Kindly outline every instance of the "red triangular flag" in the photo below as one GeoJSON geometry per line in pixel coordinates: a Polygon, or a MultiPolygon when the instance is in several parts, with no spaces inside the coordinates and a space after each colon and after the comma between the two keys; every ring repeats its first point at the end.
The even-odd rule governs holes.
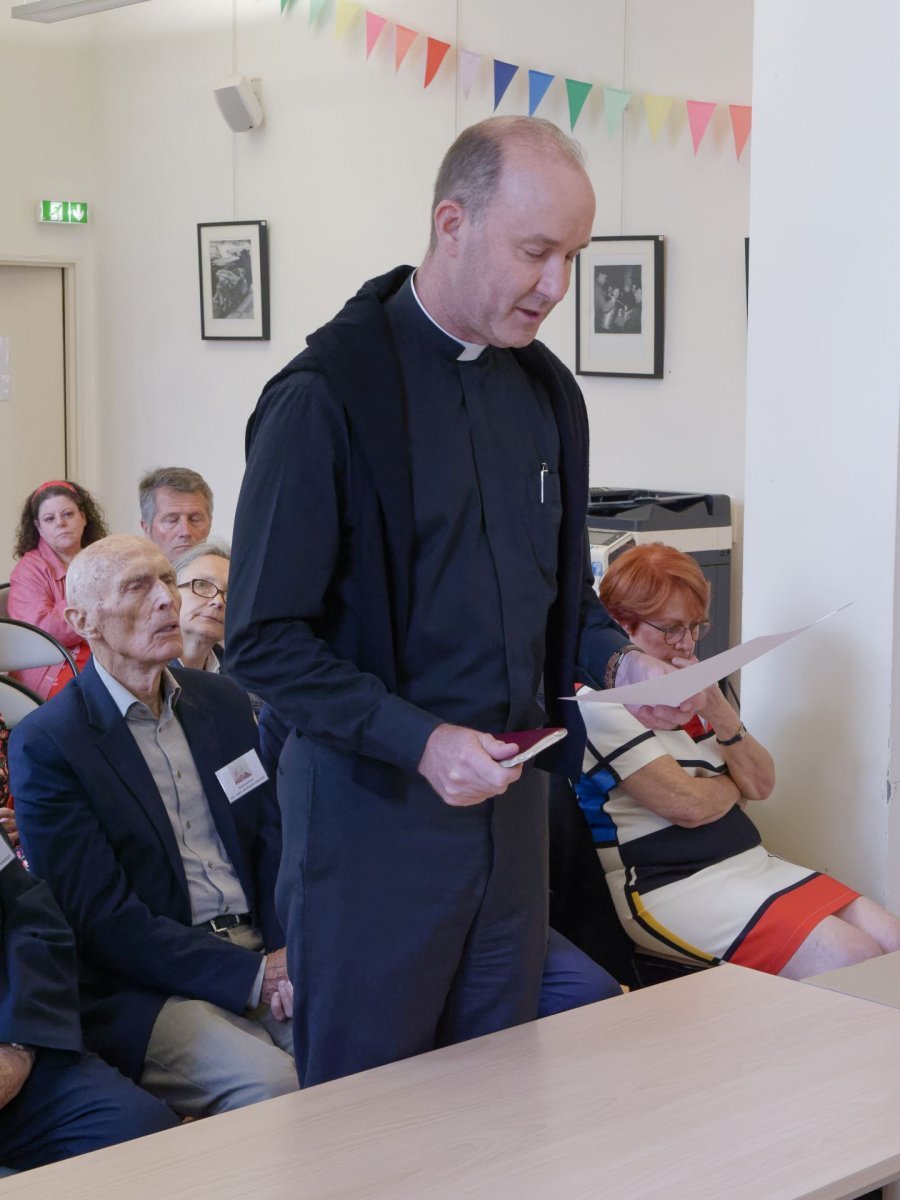
{"type": "Polygon", "coordinates": [[[450,48],[450,44],[428,36],[427,41],[427,51],[424,87],[427,88],[432,81],[440,67],[447,52],[450,48]]]}
{"type": "Polygon", "coordinates": [[[734,139],[736,156],[739,161],[751,129],[751,123],[752,111],[751,106],[729,105],[734,139]]]}

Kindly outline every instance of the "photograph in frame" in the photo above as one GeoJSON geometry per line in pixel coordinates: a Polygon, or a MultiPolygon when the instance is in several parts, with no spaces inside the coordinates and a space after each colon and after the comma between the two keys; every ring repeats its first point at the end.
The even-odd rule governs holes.
{"type": "Polygon", "coordinates": [[[660,235],[649,236],[595,237],[576,259],[576,373],[583,375],[605,375],[662,378],[664,341],[664,238],[660,235]]]}
{"type": "Polygon", "coordinates": [[[204,340],[269,340],[269,295],[267,222],[262,221],[198,224],[198,252],[200,277],[201,335],[204,340]]]}

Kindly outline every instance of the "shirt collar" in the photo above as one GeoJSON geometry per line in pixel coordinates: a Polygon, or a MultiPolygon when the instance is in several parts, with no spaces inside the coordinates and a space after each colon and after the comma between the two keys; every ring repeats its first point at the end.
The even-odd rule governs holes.
{"type": "Polygon", "coordinates": [[[48,565],[54,573],[54,577],[58,580],[64,580],[67,572],[67,566],[49,544],[41,537],[39,537],[37,549],[42,558],[48,565]]]}
{"type": "MultiPolygon", "coordinates": [[[[138,705],[141,709],[149,711],[145,703],[135,696],[103,667],[95,656],[93,661],[97,674],[109,693],[120,714],[125,718],[133,705],[138,705]]],[[[173,710],[181,690],[180,686],[167,668],[164,668],[162,678],[164,709],[173,710]]]]}
{"type": "Polygon", "coordinates": [[[486,345],[475,343],[465,342],[446,331],[431,315],[423,305],[415,287],[415,272],[410,277],[410,286],[413,296],[422,312],[435,327],[463,348],[457,356],[457,361],[471,361],[476,359],[487,349],[486,345]]]}

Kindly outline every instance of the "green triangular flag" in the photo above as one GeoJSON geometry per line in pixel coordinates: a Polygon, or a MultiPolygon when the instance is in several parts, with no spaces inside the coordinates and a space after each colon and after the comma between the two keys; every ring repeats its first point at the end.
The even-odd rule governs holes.
{"type": "Polygon", "coordinates": [[[282,13],[293,5],[294,0],[280,0],[280,9],[282,13]]]}
{"type": "Polygon", "coordinates": [[[604,104],[607,128],[611,136],[621,122],[625,110],[631,98],[631,92],[616,88],[604,87],[604,104]]]}
{"type": "Polygon", "coordinates": [[[566,86],[569,106],[570,122],[570,127],[573,131],[588,95],[592,88],[592,84],[566,78],[566,86]]]}
{"type": "Polygon", "coordinates": [[[328,0],[310,0],[309,9],[308,26],[314,26],[328,0]]]}

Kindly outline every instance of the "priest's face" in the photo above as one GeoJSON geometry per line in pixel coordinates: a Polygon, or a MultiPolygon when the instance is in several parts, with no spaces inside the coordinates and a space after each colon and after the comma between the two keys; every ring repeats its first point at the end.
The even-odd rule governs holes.
{"type": "Polygon", "coordinates": [[[595,208],[594,192],[584,170],[561,154],[514,143],[505,149],[503,167],[496,191],[479,220],[473,222],[462,209],[454,246],[450,293],[446,297],[450,331],[466,341],[503,347],[520,347],[529,344],[537,335],[540,325],[568,290],[572,266],[578,251],[589,243],[595,208]]]}

